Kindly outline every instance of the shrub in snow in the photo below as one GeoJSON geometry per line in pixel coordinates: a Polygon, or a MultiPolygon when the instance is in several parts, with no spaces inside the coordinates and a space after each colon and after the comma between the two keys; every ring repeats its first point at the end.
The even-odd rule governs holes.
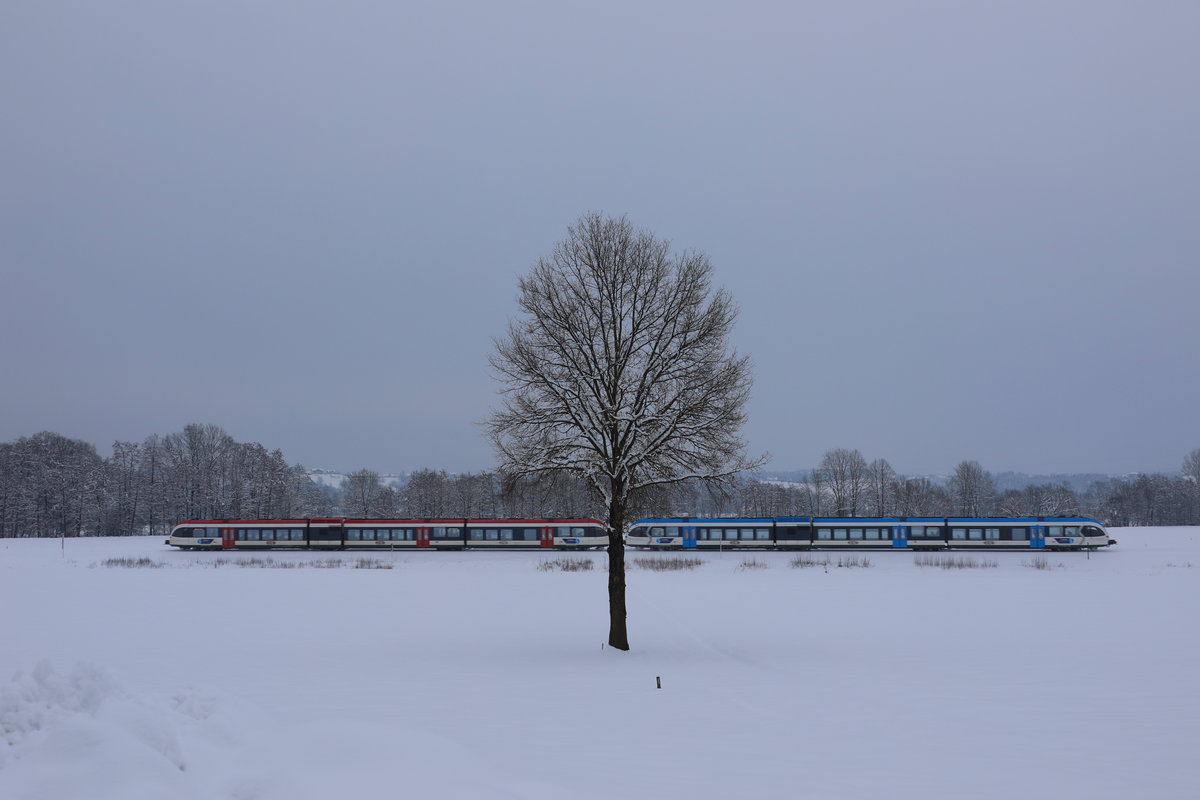
{"type": "Polygon", "coordinates": [[[998,561],[978,561],[974,558],[945,556],[919,555],[914,559],[914,564],[919,567],[936,567],[944,569],[961,569],[998,568],[998,561]]]}
{"type": "Polygon", "coordinates": [[[1022,565],[1031,568],[1039,570],[1049,570],[1057,568],[1062,568],[1065,566],[1061,563],[1053,567],[1044,556],[1038,556],[1029,561],[1022,562],[1022,565]]]}
{"type": "Polygon", "coordinates": [[[738,567],[739,570],[764,569],[768,568],[768,564],[753,558],[748,559],[744,559],[738,567]]]}
{"type": "Polygon", "coordinates": [[[166,563],[154,561],[146,557],[137,558],[125,557],[107,559],[100,563],[100,566],[111,568],[160,568],[166,566],[166,563]]]}
{"type": "Polygon", "coordinates": [[[590,571],[594,569],[594,563],[592,559],[559,558],[551,560],[544,560],[539,563],[537,567],[538,571],[554,571],[573,572],[590,571]]]}
{"type": "Polygon", "coordinates": [[[668,571],[691,570],[701,566],[704,562],[701,558],[690,557],[657,557],[655,558],[633,558],[633,562],[637,567],[654,571],[668,571]]]}

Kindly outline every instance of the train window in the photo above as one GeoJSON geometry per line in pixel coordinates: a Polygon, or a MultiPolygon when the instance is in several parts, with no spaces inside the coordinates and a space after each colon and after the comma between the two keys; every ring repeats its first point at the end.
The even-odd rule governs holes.
{"type": "Polygon", "coordinates": [[[755,540],[770,540],[770,529],[760,528],[762,529],[755,529],[755,540]]]}
{"type": "Polygon", "coordinates": [[[847,529],[833,529],[833,539],[838,540],[843,540],[847,539],[848,535],[847,529]]]}
{"type": "Polygon", "coordinates": [[[909,534],[909,538],[923,538],[925,534],[925,526],[911,526],[909,534]]]}
{"type": "Polygon", "coordinates": [[[955,540],[964,540],[967,538],[966,529],[956,528],[951,531],[951,538],[955,540]]]}
{"type": "Polygon", "coordinates": [[[1013,528],[1011,538],[1015,540],[1021,541],[1026,540],[1027,536],[1026,528],[1021,527],[1017,528],[1013,528]]]}
{"type": "Polygon", "coordinates": [[[754,533],[753,529],[740,529],[739,536],[740,540],[754,540],[754,533]]]}
{"type": "Polygon", "coordinates": [[[469,536],[470,540],[475,541],[482,541],[484,538],[484,531],[481,529],[472,529],[469,536]]]}
{"type": "Polygon", "coordinates": [[[347,529],[347,541],[359,541],[361,537],[361,531],[358,529],[347,529]]]}
{"type": "Polygon", "coordinates": [[[817,534],[817,539],[822,541],[831,539],[831,531],[828,529],[818,529],[817,534]]]}
{"type": "Polygon", "coordinates": [[[731,528],[725,528],[724,531],[724,540],[736,540],[738,537],[738,530],[731,528]]]}
{"type": "Polygon", "coordinates": [[[665,527],[656,526],[649,529],[649,536],[665,536],[665,527]]]}
{"type": "Polygon", "coordinates": [[[863,529],[849,529],[848,534],[849,534],[848,538],[854,540],[861,540],[865,537],[863,536],[864,532],[863,529]]]}
{"type": "Polygon", "coordinates": [[[1069,526],[1064,528],[1064,535],[1073,537],[1078,535],[1078,528],[1074,526],[1069,526]]]}
{"type": "Polygon", "coordinates": [[[534,528],[524,528],[522,538],[526,541],[538,541],[540,538],[540,533],[538,529],[534,528]]]}
{"type": "Polygon", "coordinates": [[[1063,536],[1063,530],[1062,526],[1050,526],[1048,531],[1048,535],[1052,537],[1057,536],[1063,536]]]}
{"type": "Polygon", "coordinates": [[[880,534],[879,529],[873,528],[864,530],[865,538],[872,540],[877,540],[880,538],[880,534]]]}
{"type": "Polygon", "coordinates": [[[1082,530],[1084,536],[1101,536],[1103,535],[1102,531],[1098,528],[1093,526],[1085,526],[1082,530]]]}
{"type": "Polygon", "coordinates": [[[996,540],[1000,539],[1000,528],[988,528],[984,530],[984,538],[990,540],[996,540]]]}
{"type": "Polygon", "coordinates": [[[257,529],[246,529],[246,537],[247,541],[260,541],[260,531],[257,529]]]}
{"type": "Polygon", "coordinates": [[[983,529],[969,529],[969,539],[974,540],[981,540],[983,537],[983,529]]]}
{"type": "Polygon", "coordinates": [[[500,533],[499,529],[485,529],[485,539],[489,541],[498,541],[500,538],[500,533]]]}

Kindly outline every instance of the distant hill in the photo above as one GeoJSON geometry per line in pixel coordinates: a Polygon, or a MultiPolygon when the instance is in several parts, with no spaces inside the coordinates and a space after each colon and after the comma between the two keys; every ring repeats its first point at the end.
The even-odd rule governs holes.
{"type": "MultiPolygon", "coordinates": [[[[307,471],[310,480],[319,485],[337,489],[341,489],[344,482],[348,476],[346,474],[334,471],[318,469],[311,469],[307,471]]],[[[380,474],[381,482],[385,485],[398,489],[407,484],[411,473],[401,473],[399,474],[380,474]]]]}

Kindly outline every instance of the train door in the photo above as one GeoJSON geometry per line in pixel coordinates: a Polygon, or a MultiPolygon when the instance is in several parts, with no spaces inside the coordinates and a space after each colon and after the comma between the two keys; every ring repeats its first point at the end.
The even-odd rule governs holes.
{"type": "Polygon", "coordinates": [[[681,526],[680,530],[682,535],[682,539],[681,546],[686,549],[697,547],[697,530],[696,526],[681,526]]]}
{"type": "Polygon", "coordinates": [[[892,526],[892,544],[893,548],[907,548],[908,544],[907,538],[908,532],[908,527],[902,525],[892,526]]]}
{"type": "Polygon", "coordinates": [[[221,546],[224,549],[235,548],[236,537],[235,539],[236,531],[234,528],[221,528],[221,537],[222,541],[221,546]]]}
{"type": "Polygon", "coordinates": [[[1033,549],[1045,549],[1045,538],[1046,530],[1045,526],[1038,525],[1030,527],[1030,547],[1033,549]]]}
{"type": "Polygon", "coordinates": [[[426,527],[418,527],[416,530],[416,547],[421,548],[427,548],[431,546],[430,535],[430,528],[426,527]]]}
{"type": "Polygon", "coordinates": [[[554,535],[555,529],[552,527],[543,527],[540,531],[540,546],[544,548],[552,548],[554,545],[554,535]]]}

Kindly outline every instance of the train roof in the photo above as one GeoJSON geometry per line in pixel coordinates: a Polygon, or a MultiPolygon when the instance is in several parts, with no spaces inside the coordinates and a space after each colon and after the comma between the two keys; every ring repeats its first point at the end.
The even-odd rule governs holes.
{"type": "Polygon", "coordinates": [[[905,523],[934,524],[974,523],[978,524],[1051,523],[1089,523],[1101,525],[1099,521],[1086,517],[1040,517],[1027,516],[1021,517],[817,517],[739,518],[703,517],[647,518],[638,520],[631,524],[688,524],[705,525],[728,524],[733,525],[782,523],[868,525],[901,524],[905,523]]]}
{"type": "Polygon", "coordinates": [[[775,521],[771,518],[709,518],[647,518],[638,520],[631,524],[675,524],[680,523],[703,524],[769,524],[775,521]]]}
{"type": "Polygon", "coordinates": [[[502,525],[554,524],[591,525],[603,526],[604,522],[594,519],[566,518],[488,519],[484,518],[468,519],[461,518],[449,519],[436,518],[378,519],[352,518],[311,518],[309,519],[241,519],[187,520],[177,523],[176,527],[184,525],[223,526],[256,526],[279,525],[302,526],[310,524],[326,525],[330,524],[353,525],[387,524],[394,525],[485,525],[489,524],[502,525]]]}

